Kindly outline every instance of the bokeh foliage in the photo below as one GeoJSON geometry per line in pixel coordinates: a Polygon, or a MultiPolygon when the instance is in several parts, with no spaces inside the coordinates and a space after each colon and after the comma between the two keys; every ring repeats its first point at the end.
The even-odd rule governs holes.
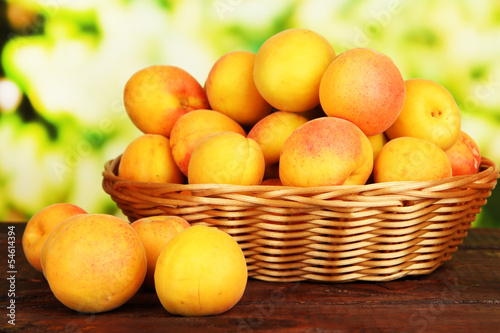
{"type": "MultiPolygon", "coordinates": [[[[172,64],[187,70],[203,84],[212,64],[224,53],[236,50],[257,51],[265,39],[282,30],[294,27],[309,28],[325,36],[332,44],[337,54],[353,47],[369,47],[386,54],[393,59],[406,79],[419,77],[434,80],[445,86],[454,96],[463,116],[463,129],[479,143],[482,154],[500,163],[500,2],[495,0],[387,1],[377,0],[337,1],[319,0],[275,1],[255,0],[251,1],[233,0],[142,0],[72,1],[10,0],[2,3],[2,27],[6,32],[2,36],[2,77],[16,85],[21,97],[12,108],[1,107],[0,116],[0,220],[25,220],[48,204],[63,201],[75,203],[88,211],[118,214],[116,206],[101,188],[101,173],[105,162],[121,153],[127,144],[141,133],[127,119],[122,100],[122,93],[125,82],[135,71],[152,64],[172,64]]],[[[475,225],[500,227],[500,194],[496,189],[475,225]]]]}

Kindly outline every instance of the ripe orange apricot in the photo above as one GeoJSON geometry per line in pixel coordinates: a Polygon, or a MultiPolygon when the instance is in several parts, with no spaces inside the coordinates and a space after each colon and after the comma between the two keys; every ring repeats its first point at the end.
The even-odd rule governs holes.
{"type": "Polygon", "coordinates": [[[280,111],[303,112],[315,108],[319,103],[319,86],[323,75],[335,57],[335,53],[330,43],[321,35],[308,29],[294,28],[279,32],[268,39],[261,45],[256,55],[253,74],[256,87],[267,102],[280,111]]]}
{"type": "Polygon", "coordinates": [[[405,101],[405,86],[403,78],[399,70],[391,59],[385,55],[373,50],[364,48],[355,48],[338,55],[325,72],[320,84],[319,95],[321,105],[326,115],[342,118],[350,121],[357,125],[367,136],[372,136],[383,132],[393,124],[401,112],[405,101]]]}
{"type": "Polygon", "coordinates": [[[45,242],[50,233],[59,224],[66,219],[77,214],[86,214],[86,211],[75,205],[68,203],[57,203],[48,206],[39,211],[31,217],[27,224],[23,234],[22,243],[24,252],[27,259],[30,264],[39,271],[43,271],[41,263],[40,255],[45,242]]]}
{"type": "Polygon", "coordinates": [[[189,184],[207,184],[205,183],[220,184],[249,185],[259,185],[263,180],[265,169],[265,160],[261,149],[257,143],[253,140],[245,137],[240,134],[226,131],[210,135],[199,143],[192,154],[188,169],[188,180],[189,184]]]}
{"type": "Polygon", "coordinates": [[[105,312],[119,307],[131,298],[139,289],[143,283],[147,268],[146,253],[138,235],[128,222],[115,216],[104,214],[86,214],[66,224],[55,237],[47,251],[45,259],[44,274],[55,297],[66,306],[78,312],[91,313],[105,312]]]}
{"type": "Polygon", "coordinates": [[[194,77],[184,70],[175,66],[165,65],[154,65],[139,70],[132,75],[127,82],[124,89],[124,100],[125,108],[129,117],[139,130],[146,134],[157,134],[169,137],[172,128],[178,118],[184,114],[193,110],[210,108],[204,89],[194,77]]]}
{"type": "Polygon", "coordinates": [[[205,87],[207,95],[211,108],[224,114],[233,119],[240,124],[244,126],[251,126],[271,112],[272,106],[264,99],[256,88],[253,76],[254,64],[256,55],[248,51],[234,51],[225,54],[215,62],[208,75],[205,87]]]}
{"type": "Polygon", "coordinates": [[[190,224],[183,218],[175,216],[153,216],[149,217],[145,217],[134,221],[131,225],[138,234],[145,249],[147,258],[148,265],[146,277],[144,281],[144,285],[149,288],[154,288],[154,273],[157,259],[164,247],[173,237],[186,228],[190,227],[190,224]]]}
{"type": "Polygon", "coordinates": [[[176,163],[179,167],[183,174],[187,176],[189,163],[192,154],[196,146],[205,138],[212,134],[225,131],[231,131],[245,136],[246,134],[243,128],[237,122],[226,115],[217,111],[203,109],[192,111],[180,117],[173,127],[170,138],[170,144],[172,151],[172,155],[176,163]]]}
{"type": "Polygon", "coordinates": [[[169,139],[161,135],[153,134],[144,134],[135,139],[126,147],[121,159],[118,171],[119,176],[128,180],[140,182],[169,183],[184,183],[184,177],[176,163],[172,155],[169,139]]]}
{"type": "Polygon", "coordinates": [[[239,302],[244,293],[247,284],[248,274],[245,257],[236,240],[226,233],[214,227],[196,225],[182,231],[169,241],[162,251],[156,263],[155,278],[156,292],[164,308],[170,313],[186,316],[203,316],[220,314],[230,309],[239,302]]]}

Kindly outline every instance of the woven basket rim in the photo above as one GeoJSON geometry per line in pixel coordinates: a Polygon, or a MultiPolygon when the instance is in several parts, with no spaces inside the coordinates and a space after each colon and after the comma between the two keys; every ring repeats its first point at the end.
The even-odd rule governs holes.
{"type": "Polygon", "coordinates": [[[118,168],[122,155],[122,153],[115,158],[107,161],[104,166],[104,171],[102,172],[103,182],[107,180],[112,182],[115,187],[126,187],[156,189],[168,188],[169,192],[184,191],[204,191],[215,190],[219,192],[227,191],[231,193],[238,192],[255,192],[282,191],[288,195],[317,194],[328,192],[356,193],[360,191],[367,192],[372,192],[373,195],[378,194],[391,193],[391,194],[413,190],[451,188],[474,182],[488,182],[500,178],[499,169],[499,165],[494,161],[486,157],[481,157],[481,162],[479,172],[472,175],[465,175],[449,177],[441,179],[422,181],[401,181],[374,183],[359,185],[337,185],[306,187],[297,187],[281,185],[245,185],[223,184],[185,184],[163,183],[144,182],[132,181],[118,176],[118,168]]]}

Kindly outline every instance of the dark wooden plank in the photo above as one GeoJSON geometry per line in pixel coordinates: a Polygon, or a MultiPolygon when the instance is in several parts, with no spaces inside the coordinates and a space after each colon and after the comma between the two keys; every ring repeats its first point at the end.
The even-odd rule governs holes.
{"type": "Polygon", "coordinates": [[[475,228],[470,230],[467,236],[465,237],[461,246],[461,249],[469,248],[480,249],[500,249],[500,237],[498,236],[500,229],[486,228],[475,228]]]}
{"type": "MultiPolygon", "coordinates": [[[[22,251],[21,241],[23,225],[16,226],[16,275],[15,284],[16,326],[9,325],[4,314],[0,320],[0,330],[14,332],[83,332],[88,330],[99,332],[125,332],[131,330],[190,332],[196,329],[218,332],[255,332],[259,331],[318,332],[342,332],[346,331],[373,332],[418,332],[453,331],[494,332],[500,328],[500,229],[472,229],[454,258],[429,275],[408,277],[393,281],[376,283],[366,282],[357,282],[334,284],[309,282],[273,283],[250,279],[242,300],[232,310],[217,316],[188,318],[170,315],[160,304],[154,291],[141,289],[134,297],[121,307],[112,311],[95,315],[78,313],[65,307],[52,294],[42,274],[31,267],[26,260],[22,251]]],[[[6,292],[9,288],[6,264],[7,252],[6,223],[0,226],[0,270],[2,295],[0,299],[0,306],[5,309],[10,300],[6,292]]]]}

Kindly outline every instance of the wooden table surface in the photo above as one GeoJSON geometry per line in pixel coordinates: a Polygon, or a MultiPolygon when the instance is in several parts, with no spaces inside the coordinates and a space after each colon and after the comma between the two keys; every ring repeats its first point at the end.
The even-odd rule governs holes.
{"type": "Polygon", "coordinates": [[[205,317],[190,317],[172,316],[162,307],[154,291],[141,290],[129,301],[113,311],[97,314],[81,314],[67,308],[55,298],[42,274],[29,265],[22,250],[21,239],[25,224],[13,223],[0,223],[1,270],[1,300],[0,332],[123,332],[144,330],[148,332],[263,332],[492,332],[500,332],[500,229],[471,229],[463,244],[450,260],[429,275],[403,278],[388,282],[355,282],[335,284],[310,282],[274,283],[250,279],[243,297],[235,307],[221,315],[205,317]],[[15,233],[15,267],[8,268],[9,240],[7,236],[10,227],[15,233]]]}

